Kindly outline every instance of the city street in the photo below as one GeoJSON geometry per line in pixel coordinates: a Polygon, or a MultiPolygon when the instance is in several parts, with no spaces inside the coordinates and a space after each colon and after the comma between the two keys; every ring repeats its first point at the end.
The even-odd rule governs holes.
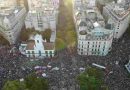
{"type": "MultiPolygon", "coordinates": [[[[128,37],[128,34],[125,34],[122,39],[117,42],[114,43],[113,46],[112,50],[108,55],[104,57],[96,56],[80,56],[75,52],[70,52],[70,50],[66,49],[58,53],[57,57],[56,57],[53,59],[44,59],[33,61],[33,59],[30,59],[18,54],[17,54],[14,56],[9,54],[10,48],[7,49],[7,47],[1,47],[0,54],[0,75],[1,79],[0,86],[2,87],[4,82],[7,80],[12,80],[24,78],[27,75],[32,72],[37,72],[34,69],[35,66],[43,66],[47,68],[41,72],[46,74],[46,78],[49,80],[50,90],[79,90],[79,87],[77,83],[76,78],[82,71],[85,67],[87,70],[87,67],[92,67],[92,63],[94,63],[105,66],[107,69],[108,70],[103,70],[104,72],[104,79],[106,84],[110,89],[111,90],[129,90],[130,88],[130,78],[128,78],[128,73],[124,66],[128,61],[129,58],[128,57],[130,54],[130,37],[128,37]],[[35,62],[31,67],[28,63],[32,64],[32,62],[35,62]],[[5,56],[6,54],[6,58],[5,56]],[[27,66],[26,64],[27,62],[27,66]]],[[[39,76],[43,77],[41,75],[41,74],[39,76]]]]}
{"type": "MultiPolygon", "coordinates": [[[[128,32],[129,28],[127,31],[122,37],[121,39],[113,41],[113,43],[111,51],[105,56],[81,56],[77,54],[77,47],[75,48],[66,48],[70,45],[76,42],[77,37],[70,37],[72,36],[67,34],[76,33],[75,32],[75,31],[72,14],[72,7],[63,0],[61,0],[60,4],[58,20],[57,29],[57,37],[64,42],[67,47],[63,49],[64,50],[57,50],[56,53],[55,57],[51,58],[38,59],[34,58],[28,58],[20,53],[19,50],[19,45],[5,46],[1,45],[0,48],[0,90],[1,90],[6,81],[11,80],[19,80],[24,78],[28,75],[32,73],[36,73],[38,78],[39,77],[45,78],[48,80],[49,84],[49,90],[80,90],[80,88],[77,81],[77,76],[81,74],[83,72],[89,67],[96,67],[92,65],[93,63],[106,67],[106,69],[100,69],[104,72],[103,79],[104,77],[105,86],[108,86],[109,90],[130,90],[130,75],[126,69],[124,65],[127,64],[130,59],[130,35],[128,32]]],[[[71,0],[67,0],[65,1],[69,1],[71,0]]]]}

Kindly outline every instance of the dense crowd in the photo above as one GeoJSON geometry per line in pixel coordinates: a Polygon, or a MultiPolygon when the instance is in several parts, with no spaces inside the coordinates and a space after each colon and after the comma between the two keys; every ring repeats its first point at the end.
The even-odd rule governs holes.
{"type": "Polygon", "coordinates": [[[19,53],[17,47],[13,50],[11,49],[15,47],[13,46],[0,46],[0,87],[2,87],[5,82],[5,81],[10,80],[20,79],[33,72],[36,72],[38,75],[39,76],[47,78],[49,82],[50,88],[50,90],[79,90],[79,87],[76,80],[76,77],[88,67],[92,67],[92,63],[95,63],[106,67],[107,69],[108,70],[103,70],[104,72],[104,77],[105,83],[110,89],[111,90],[130,90],[130,78],[128,78],[128,73],[124,66],[129,60],[130,50],[130,37],[126,34],[119,40],[114,42],[112,48],[112,49],[108,55],[103,57],[99,56],[81,56],[77,55],[76,50],[68,49],[66,49],[60,52],[58,52],[56,57],[51,59],[46,59],[48,58],[42,59],[40,59],[41,64],[40,65],[42,66],[42,70],[41,71],[37,70],[34,69],[34,65],[33,67],[26,66],[26,68],[23,64],[29,61],[32,62],[32,59],[27,58],[19,53]]]}
{"type": "MultiPolygon", "coordinates": [[[[81,69],[88,67],[92,67],[92,63],[95,63],[106,67],[106,70],[102,70],[104,71],[104,79],[105,83],[109,88],[111,90],[130,90],[130,78],[128,77],[129,75],[125,67],[123,66],[128,62],[130,58],[129,59],[130,51],[130,38],[128,35],[128,33],[126,33],[121,39],[114,41],[113,46],[112,44],[112,49],[108,55],[103,57],[99,56],[80,56],[75,53],[71,55],[67,50],[62,51],[64,52],[59,53],[59,56],[57,60],[53,61],[54,65],[59,67],[60,69],[57,73],[53,73],[50,80],[52,80],[49,82],[51,82],[53,87],[56,88],[55,86],[57,86],[57,88],[65,88],[65,90],[79,90],[79,88],[76,81],[76,76],[80,74],[81,73],[81,69]],[[61,83],[62,81],[62,85],[61,83]]],[[[61,90],[63,89],[59,89],[57,90],[61,90]]],[[[56,90],[58,89],[53,89],[56,90]]]]}
{"type": "Polygon", "coordinates": [[[27,68],[26,71],[22,71],[24,70],[20,67],[22,67],[22,63],[28,59],[26,58],[19,53],[18,50],[17,46],[11,45],[13,46],[0,46],[0,87],[2,87],[4,83],[8,80],[12,80],[19,79],[23,77],[30,72],[27,68]],[[13,49],[14,48],[16,49],[13,49]]]}

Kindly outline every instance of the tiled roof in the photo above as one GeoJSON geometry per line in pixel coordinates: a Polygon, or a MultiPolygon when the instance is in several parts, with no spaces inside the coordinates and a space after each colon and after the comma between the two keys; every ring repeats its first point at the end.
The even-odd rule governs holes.
{"type": "Polygon", "coordinates": [[[47,50],[54,50],[54,43],[44,42],[43,41],[44,49],[47,50]]]}
{"type": "MultiPolygon", "coordinates": [[[[47,42],[43,42],[43,46],[45,50],[54,50],[54,43],[47,42]]],[[[26,51],[27,50],[34,50],[35,42],[34,40],[29,40],[27,43],[26,51]]]]}
{"type": "Polygon", "coordinates": [[[34,40],[30,40],[27,42],[27,46],[26,50],[34,50],[35,41],[34,40]]]}

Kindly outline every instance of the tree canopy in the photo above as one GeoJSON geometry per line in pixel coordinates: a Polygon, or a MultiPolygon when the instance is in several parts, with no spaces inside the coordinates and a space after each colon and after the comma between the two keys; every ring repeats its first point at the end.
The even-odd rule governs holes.
{"type": "Polygon", "coordinates": [[[48,90],[48,83],[46,79],[42,78],[36,78],[38,77],[34,74],[30,74],[32,75],[27,76],[24,81],[20,82],[19,80],[9,81],[6,82],[2,90],[48,90]]]}
{"type": "Polygon", "coordinates": [[[0,44],[3,45],[9,45],[10,44],[8,40],[6,40],[1,34],[0,36],[0,44]]]}
{"type": "Polygon", "coordinates": [[[35,74],[34,74],[27,76],[25,79],[25,84],[27,89],[32,90],[48,90],[48,83],[46,79],[42,78],[37,78],[35,74]]]}
{"type": "Polygon", "coordinates": [[[46,38],[47,42],[50,42],[51,34],[52,30],[51,32],[51,29],[46,29],[46,30],[41,32],[42,36],[45,41],[46,38]]]}
{"type": "Polygon", "coordinates": [[[73,18],[72,9],[69,8],[72,8],[72,0],[63,0],[65,1],[61,1],[61,2],[63,6],[59,8],[58,25],[57,23],[57,33],[56,46],[56,50],[58,50],[70,47],[75,47],[76,45],[77,37],[75,27],[73,20],[73,18]]]}
{"type": "Polygon", "coordinates": [[[80,86],[80,90],[101,90],[101,87],[103,83],[103,75],[102,71],[98,70],[100,69],[92,68],[88,68],[85,72],[81,73],[77,78],[78,82],[80,86]]]}
{"type": "Polygon", "coordinates": [[[30,35],[34,33],[35,31],[35,29],[34,28],[30,29],[25,29],[25,27],[22,31],[21,29],[20,39],[21,41],[25,41],[29,39],[30,35]]]}
{"type": "Polygon", "coordinates": [[[20,39],[21,41],[25,41],[29,39],[30,35],[35,34],[41,34],[44,40],[45,39],[48,41],[46,42],[50,42],[51,33],[51,29],[47,29],[44,31],[39,32],[41,31],[37,31],[33,28],[29,29],[25,29],[25,28],[21,30],[20,39]]]}
{"type": "Polygon", "coordinates": [[[25,86],[22,82],[21,84],[20,81],[16,80],[12,81],[7,81],[4,86],[2,90],[25,90],[25,86]]]}

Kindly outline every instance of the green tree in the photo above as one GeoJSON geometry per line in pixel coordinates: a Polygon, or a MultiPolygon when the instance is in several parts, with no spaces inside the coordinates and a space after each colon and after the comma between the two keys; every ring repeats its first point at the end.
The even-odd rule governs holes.
{"type": "Polygon", "coordinates": [[[4,86],[2,90],[25,90],[25,86],[24,83],[21,82],[17,80],[13,81],[7,81],[4,86]]]}
{"type": "Polygon", "coordinates": [[[34,74],[32,74],[28,76],[25,78],[25,84],[27,88],[27,89],[32,90],[48,90],[48,83],[46,79],[42,78],[36,78],[38,77],[34,74]]]}
{"type": "Polygon", "coordinates": [[[28,75],[23,82],[21,82],[17,80],[11,81],[7,81],[4,86],[2,90],[48,90],[48,83],[46,79],[42,78],[36,78],[38,77],[34,74],[30,74],[32,75],[28,75]]]}
{"type": "Polygon", "coordinates": [[[51,32],[51,29],[46,29],[45,31],[41,32],[42,36],[45,41],[46,38],[47,42],[50,42],[51,34],[52,30],[51,32]]]}
{"type": "Polygon", "coordinates": [[[103,73],[99,70],[95,68],[88,68],[88,70],[78,76],[77,79],[80,86],[80,89],[83,90],[101,90],[101,86],[103,85],[103,73]]]}
{"type": "Polygon", "coordinates": [[[56,40],[56,44],[55,47],[56,45],[56,50],[61,50],[65,48],[66,48],[66,43],[62,40],[64,39],[57,38],[56,40]]]}
{"type": "Polygon", "coordinates": [[[0,37],[0,44],[4,45],[8,45],[11,44],[7,41],[9,40],[6,40],[1,34],[0,37]]]}
{"type": "Polygon", "coordinates": [[[23,28],[25,29],[21,30],[20,36],[20,40],[23,41],[25,41],[29,39],[30,35],[35,34],[33,33],[37,33],[36,32],[34,28],[30,29],[27,29],[23,28]]]}

